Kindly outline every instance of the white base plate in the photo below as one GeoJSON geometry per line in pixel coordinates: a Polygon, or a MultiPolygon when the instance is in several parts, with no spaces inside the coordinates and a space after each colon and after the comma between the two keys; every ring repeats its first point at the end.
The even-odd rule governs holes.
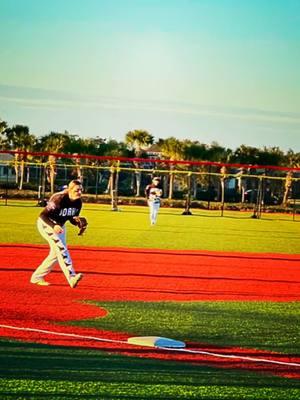
{"type": "Polygon", "coordinates": [[[127,343],[142,346],[156,347],[165,348],[185,348],[186,346],[184,342],[168,338],[155,336],[146,336],[142,337],[134,337],[128,338],[127,343]]]}

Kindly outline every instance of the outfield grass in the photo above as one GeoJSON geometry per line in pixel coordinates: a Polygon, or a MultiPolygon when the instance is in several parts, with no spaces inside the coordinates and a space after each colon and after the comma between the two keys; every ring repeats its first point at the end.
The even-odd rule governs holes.
{"type": "Polygon", "coordinates": [[[229,346],[265,350],[291,354],[300,355],[299,329],[300,309],[298,302],[283,303],[273,302],[240,302],[236,301],[218,302],[204,302],[90,302],[108,310],[108,315],[104,318],[73,322],[77,326],[92,327],[116,332],[123,331],[130,333],[135,336],[161,336],[170,337],[178,340],[210,344],[223,347],[229,346]]]}
{"type": "MultiPolygon", "coordinates": [[[[219,211],[195,210],[192,216],[183,216],[181,209],[161,209],[156,227],[150,226],[147,207],[123,206],[119,212],[111,211],[110,206],[86,204],[82,213],[88,218],[89,224],[88,231],[84,237],[78,237],[74,228],[70,225],[68,231],[69,244],[91,246],[172,249],[186,249],[247,252],[282,253],[299,254],[300,246],[299,221],[293,221],[292,216],[286,215],[264,215],[262,219],[252,219],[250,213],[234,212],[226,212],[225,217],[221,217],[219,211]]],[[[41,210],[39,207],[30,206],[29,202],[26,207],[20,205],[0,207],[1,218],[0,223],[1,243],[24,243],[41,244],[45,243],[38,233],[36,227],[36,219],[41,210]]]]}

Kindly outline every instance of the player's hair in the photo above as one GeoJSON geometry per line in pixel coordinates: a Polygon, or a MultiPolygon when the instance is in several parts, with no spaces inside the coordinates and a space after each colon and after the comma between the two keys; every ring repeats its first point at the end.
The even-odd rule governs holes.
{"type": "Polygon", "coordinates": [[[159,181],[160,183],[161,179],[161,178],[157,176],[154,177],[153,176],[152,181],[156,180],[154,181],[159,181]]]}
{"type": "Polygon", "coordinates": [[[80,180],[76,179],[71,181],[70,182],[68,185],[68,190],[70,190],[74,188],[76,186],[82,186],[82,182],[80,180]]]}

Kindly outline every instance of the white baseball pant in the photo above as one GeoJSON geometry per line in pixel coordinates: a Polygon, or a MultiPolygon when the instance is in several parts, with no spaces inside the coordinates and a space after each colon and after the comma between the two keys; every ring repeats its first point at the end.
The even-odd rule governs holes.
{"type": "Polygon", "coordinates": [[[160,206],[160,202],[156,202],[149,200],[148,203],[150,211],[150,221],[151,225],[156,224],[157,220],[158,213],[160,206]]]}
{"type": "Polygon", "coordinates": [[[45,276],[50,273],[54,265],[58,262],[69,284],[71,277],[75,276],[75,273],[70,255],[66,245],[66,231],[64,226],[64,232],[60,234],[56,234],[51,227],[44,222],[41,218],[38,218],[37,225],[38,230],[41,235],[48,243],[50,247],[50,251],[49,254],[35,271],[31,277],[31,281],[34,282],[44,279],[45,276]]]}

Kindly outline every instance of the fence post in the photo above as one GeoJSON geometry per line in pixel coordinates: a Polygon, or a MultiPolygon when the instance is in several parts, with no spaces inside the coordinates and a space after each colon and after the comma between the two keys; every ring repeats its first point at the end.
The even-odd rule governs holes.
{"type": "Polygon", "coordinates": [[[98,184],[99,174],[99,170],[100,169],[96,168],[96,178],[95,193],[95,199],[97,203],[98,197],[98,184]]]}
{"type": "Polygon", "coordinates": [[[6,172],[7,170],[6,179],[6,183],[5,198],[5,204],[7,207],[8,203],[7,205],[8,201],[8,183],[9,185],[8,173],[9,169],[7,164],[6,172]]]}
{"type": "Polygon", "coordinates": [[[221,182],[221,216],[223,216],[224,212],[225,194],[225,181],[227,172],[227,168],[224,166],[223,166],[220,171],[221,175],[222,174],[220,178],[221,182]]]}
{"type": "Polygon", "coordinates": [[[211,164],[209,164],[208,173],[208,202],[207,207],[209,211],[210,208],[210,201],[211,185],[211,164]]]}
{"type": "Polygon", "coordinates": [[[112,207],[112,211],[119,211],[118,206],[118,186],[119,176],[120,166],[119,168],[120,163],[118,160],[117,165],[117,166],[115,170],[116,171],[114,175],[115,175],[113,180],[112,181],[111,200],[112,207]]]}
{"type": "Polygon", "coordinates": [[[263,190],[263,177],[259,177],[258,185],[258,189],[257,194],[256,203],[254,207],[253,214],[251,218],[253,218],[257,219],[261,218],[262,208],[262,204],[264,199],[263,190]]]}
{"type": "Polygon", "coordinates": [[[187,193],[185,205],[185,209],[182,213],[182,215],[192,215],[192,212],[190,211],[191,199],[191,172],[188,172],[187,177],[187,193]]]}

